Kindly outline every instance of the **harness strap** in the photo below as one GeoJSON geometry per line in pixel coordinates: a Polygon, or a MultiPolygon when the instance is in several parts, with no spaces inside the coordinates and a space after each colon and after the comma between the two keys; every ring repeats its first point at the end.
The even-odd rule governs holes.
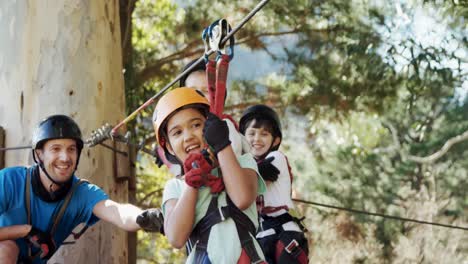
{"type": "Polygon", "coordinates": [[[208,89],[208,97],[210,104],[210,112],[214,113],[215,111],[215,105],[216,85],[216,61],[212,60],[207,60],[206,67],[206,73],[208,89]]]}
{"type": "MultiPolygon", "coordinates": [[[[53,221],[53,225],[49,232],[52,239],[56,231],[57,227],[60,222],[69,204],[74,193],[78,186],[89,181],[80,179],[76,184],[75,183],[68,193],[64,200],[64,201],[59,210],[59,212],[52,217],[53,221]]],[[[26,209],[28,225],[32,225],[31,204],[31,200],[30,202],[31,196],[30,194],[31,190],[31,168],[28,168],[27,170],[25,192],[25,197],[26,209]]],[[[28,260],[32,261],[42,253],[39,250],[36,254],[32,254],[32,249],[30,245],[28,248],[28,260]]],[[[73,234],[76,239],[84,233],[88,227],[86,226],[77,234],[73,234]]],[[[70,242],[66,243],[70,245],[70,242]]]]}
{"type": "Polygon", "coordinates": [[[30,197],[31,181],[30,170],[28,167],[27,171],[26,186],[25,194],[26,208],[26,209],[28,225],[31,225],[31,208],[30,197]]]}
{"type": "Polygon", "coordinates": [[[275,257],[277,262],[278,263],[282,263],[282,258],[284,253],[291,255],[292,258],[296,259],[298,264],[304,264],[308,263],[308,258],[307,254],[296,239],[294,239],[290,241],[279,239],[276,245],[275,257]]]}
{"type": "MultiPolygon", "coordinates": [[[[26,209],[27,217],[27,221],[28,225],[31,225],[31,204],[30,200],[31,182],[31,175],[30,168],[28,168],[27,171],[26,181],[25,194],[26,209]]],[[[28,262],[32,262],[32,260],[38,256],[39,256],[40,252],[40,251],[37,253],[33,255],[32,252],[31,246],[29,246],[28,249],[28,256],[26,260],[28,262]]]]}
{"type": "Polygon", "coordinates": [[[291,221],[295,222],[303,232],[307,232],[307,230],[303,224],[302,225],[302,221],[306,218],[305,217],[299,218],[291,216],[289,213],[284,213],[284,214],[277,216],[274,217],[266,215],[261,215],[261,217],[264,221],[261,223],[262,231],[263,231],[267,230],[271,228],[274,229],[277,234],[278,234],[285,230],[283,229],[282,225],[291,221]]]}
{"type": "Polygon", "coordinates": [[[53,225],[50,231],[51,238],[55,234],[57,227],[61,220],[69,204],[74,193],[78,187],[79,186],[84,183],[89,181],[79,179],[79,181],[75,184],[73,186],[70,190],[66,197],[65,196],[64,202],[60,208],[59,212],[56,215],[53,219],[54,219],[53,225]]]}
{"type": "Polygon", "coordinates": [[[217,203],[218,196],[213,196],[206,215],[199,221],[193,230],[190,238],[190,242],[192,245],[196,243],[195,263],[199,263],[198,260],[201,260],[206,252],[209,236],[212,226],[213,226],[229,218],[233,219],[235,223],[241,246],[249,257],[252,263],[261,263],[262,261],[258,254],[253,240],[251,234],[255,234],[255,227],[251,220],[241,210],[237,208],[228,196],[226,196],[227,200],[227,206],[218,208],[217,203]]]}
{"type": "Polygon", "coordinates": [[[223,54],[222,54],[219,60],[220,60],[218,66],[216,78],[216,88],[215,103],[214,112],[217,116],[221,117],[224,109],[224,105],[226,93],[226,84],[229,66],[229,63],[230,59],[229,55],[223,54]]]}
{"type": "Polygon", "coordinates": [[[264,221],[262,223],[262,230],[264,231],[272,228],[273,229],[279,234],[283,231],[282,225],[291,221],[294,221],[294,219],[289,213],[285,213],[276,217],[273,217],[265,215],[261,215],[261,217],[264,221]]]}
{"type": "Polygon", "coordinates": [[[262,207],[261,212],[262,215],[270,214],[271,213],[277,212],[283,209],[287,211],[289,210],[288,206],[284,205],[283,206],[279,206],[275,207],[271,206],[262,207]]]}
{"type": "Polygon", "coordinates": [[[226,119],[230,120],[236,129],[238,132],[239,130],[239,126],[238,124],[231,115],[226,114],[222,114],[221,119],[226,119]]]}

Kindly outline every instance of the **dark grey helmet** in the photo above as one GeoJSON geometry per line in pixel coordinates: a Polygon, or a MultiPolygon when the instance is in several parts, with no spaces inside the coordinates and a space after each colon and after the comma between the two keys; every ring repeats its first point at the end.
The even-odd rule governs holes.
{"type": "Polygon", "coordinates": [[[247,108],[243,113],[239,122],[239,131],[244,135],[247,128],[247,123],[251,120],[259,117],[264,118],[271,120],[273,124],[276,131],[280,138],[282,138],[282,132],[281,123],[279,118],[276,112],[271,108],[265,105],[260,104],[254,105],[247,108]]]}
{"type": "Polygon", "coordinates": [[[74,120],[69,117],[65,115],[53,115],[48,117],[39,123],[38,127],[34,131],[32,139],[32,149],[39,149],[43,146],[46,141],[53,139],[75,139],[79,153],[82,149],[84,144],[81,132],[78,126],[74,120]]]}

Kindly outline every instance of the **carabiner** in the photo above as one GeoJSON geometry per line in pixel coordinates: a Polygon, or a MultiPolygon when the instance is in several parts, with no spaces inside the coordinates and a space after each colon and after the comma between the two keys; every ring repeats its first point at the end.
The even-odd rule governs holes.
{"type": "Polygon", "coordinates": [[[202,33],[202,41],[203,39],[205,49],[204,56],[205,63],[207,63],[209,60],[209,55],[208,55],[210,51],[209,34],[209,27],[208,27],[204,29],[202,33]]]}
{"type": "Polygon", "coordinates": [[[229,37],[228,41],[226,41],[223,45],[221,42],[228,34],[231,30],[231,26],[230,25],[227,21],[226,19],[221,19],[218,24],[221,32],[221,38],[219,41],[219,47],[217,51],[217,60],[223,55],[225,54],[229,56],[229,60],[233,60],[232,59],[234,55],[234,47],[235,41],[234,36],[229,37]]]}

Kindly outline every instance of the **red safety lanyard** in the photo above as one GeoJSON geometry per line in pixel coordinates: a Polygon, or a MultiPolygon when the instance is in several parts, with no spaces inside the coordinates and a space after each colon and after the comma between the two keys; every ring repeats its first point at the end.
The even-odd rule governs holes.
{"type": "Polygon", "coordinates": [[[227,34],[232,29],[225,19],[221,19],[216,21],[204,30],[202,35],[205,45],[205,55],[208,50],[209,52],[209,47],[216,51],[217,55],[216,60],[210,60],[207,55],[205,58],[206,64],[206,75],[208,86],[208,96],[210,103],[210,111],[222,119],[223,115],[224,105],[226,94],[226,85],[229,66],[229,63],[233,56],[234,37],[230,37],[229,44],[226,43],[221,46],[221,41],[227,34]],[[225,45],[225,51],[222,51],[223,45],[225,45]]]}

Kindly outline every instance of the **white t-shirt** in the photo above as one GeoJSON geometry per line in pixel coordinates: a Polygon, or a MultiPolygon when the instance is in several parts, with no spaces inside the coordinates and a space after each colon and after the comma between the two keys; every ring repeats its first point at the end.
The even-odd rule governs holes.
{"type": "MultiPolygon", "coordinates": [[[[285,155],[279,151],[272,151],[264,158],[274,157],[274,160],[271,162],[280,172],[277,180],[273,182],[269,181],[265,181],[266,185],[266,191],[263,196],[264,207],[278,207],[286,205],[291,210],[294,206],[291,196],[291,186],[292,188],[291,175],[288,166],[287,160],[285,155]]],[[[283,229],[287,231],[291,231],[302,232],[299,226],[293,220],[282,225],[283,229]]],[[[274,228],[259,232],[256,236],[258,239],[275,234],[274,228]]],[[[267,214],[268,215],[274,217],[287,213],[286,209],[281,209],[281,210],[267,214]]]]}
{"type": "MultiPolygon", "coordinates": [[[[212,263],[237,263],[242,251],[242,246],[237,231],[236,225],[232,218],[228,218],[212,227],[209,237],[207,248],[208,256],[212,263]]],[[[168,200],[180,198],[185,188],[189,186],[182,180],[177,178],[173,178],[166,183],[163,194],[163,200],[162,205],[163,213],[166,214],[165,208],[165,204],[168,200]]],[[[193,227],[206,215],[212,196],[208,187],[203,186],[199,189],[195,212],[195,222],[193,227]]],[[[256,162],[250,153],[237,157],[239,163],[242,168],[248,168],[258,172],[256,162]]],[[[255,201],[246,209],[242,212],[247,215],[257,229],[258,225],[258,216],[255,201]]],[[[218,195],[218,207],[227,206],[226,194],[225,190],[218,195]]],[[[265,190],[264,180],[257,174],[258,190],[258,194],[262,194],[265,190]]],[[[257,241],[252,237],[254,241],[255,247],[261,259],[264,259],[261,248],[257,241]]],[[[193,263],[195,247],[188,257],[185,263],[193,263]]],[[[213,175],[218,176],[218,169],[214,169],[212,172],[213,175]]]]}
{"type": "Polygon", "coordinates": [[[289,209],[294,207],[291,197],[291,179],[286,158],[284,154],[279,151],[273,151],[268,154],[265,159],[270,157],[274,157],[274,160],[271,162],[280,172],[277,180],[273,182],[269,181],[265,181],[267,186],[266,192],[263,196],[264,200],[264,207],[277,207],[286,205],[289,209]]]}

